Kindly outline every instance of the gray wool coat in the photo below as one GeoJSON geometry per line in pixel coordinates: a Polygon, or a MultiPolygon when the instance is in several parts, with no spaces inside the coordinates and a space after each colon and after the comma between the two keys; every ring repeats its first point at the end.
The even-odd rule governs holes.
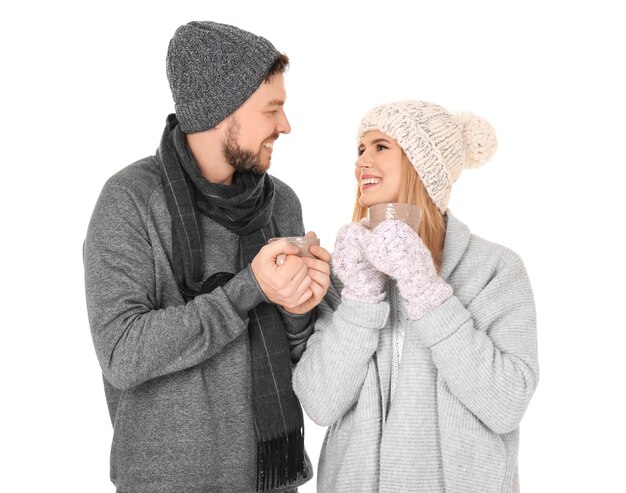
{"type": "Polygon", "coordinates": [[[520,422],[536,387],[539,375],[536,338],[536,318],[532,292],[522,260],[510,250],[472,235],[467,227],[448,212],[441,276],[454,288],[454,296],[418,321],[411,321],[392,281],[385,301],[372,304],[340,299],[341,284],[336,278],[324,302],[319,308],[315,330],[294,373],[294,388],[305,410],[314,422],[329,427],[320,457],[318,479],[318,492],[508,493],[518,491],[517,464],[520,422]],[[393,333],[401,327],[405,333],[394,399],[390,400],[392,345],[393,333]]]}
{"type": "MultiPolygon", "coordinates": [[[[172,268],[172,229],[158,163],[153,155],[126,167],[107,181],[96,204],[87,233],[84,250],[86,296],[90,327],[96,352],[102,371],[113,431],[110,476],[118,491],[126,493],[234,492],[247,493],[256,491],[256,446],[251,397],[251,370],[247,312],[266,299],[248,265],[222,287],[184,304],[172,268]]],[[[204,275],[208,276],[220,271],[237,272],[239,240],[237,235],[205,216],[199,217],[203,240],[204,275]]],[[[292,189],[274,177],[276,194],[274,212],[280,234],[286,236],[304,234],[300,203],[292,189]]],[[[282,311],[293,361],[298,359],[312,330],[309,315],[295,316],[282,311]]],[[[290,489],[310,479],[313,471],[308,467],[306,475],[282,490],[290,489]]]]}

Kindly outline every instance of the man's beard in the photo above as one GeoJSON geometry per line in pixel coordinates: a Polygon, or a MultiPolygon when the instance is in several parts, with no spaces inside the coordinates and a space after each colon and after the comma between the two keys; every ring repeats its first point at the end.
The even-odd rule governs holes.
{"type": "Polygon", "coordinates": [[[222,142],[222,152],[227,163],[237,171],[242,172],[249,172],[260,175],[264,173],[269,167],[269,162],[267,166],[261,162],[260,150],[256,153],[242,148],[239,144],[240,123],[237,119],[233,117],[227,129],[225,138],[222,142]]]}

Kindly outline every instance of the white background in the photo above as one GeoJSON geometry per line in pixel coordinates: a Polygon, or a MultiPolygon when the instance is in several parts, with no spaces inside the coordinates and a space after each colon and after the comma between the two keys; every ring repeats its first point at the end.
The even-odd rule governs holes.
{"type": "MultiPolygon", "coordinates": [[[[276,142],[272,173],[290,184],[302,199],[306,227],[316,231],[330,251],[338,228],[350,220],[355,189],[352,176],[356,127],[361,116],[374,104],[412,98],[434,101],[453,111],[472,111],[488,118],[497,130],[500,147],[494,159],[482,169],[464,172],[456,185],[449,208],[476,234],[514,249],[525,261],[536,295],[542,380],[522,424],[520,459],[521,486],[524,492],[583,492],[626,491],[622,470],[626,457],[624,336],[624,202],[625,28],[614,2],[449,2],[363,2],[345,7],[341,2],[126,2],[26,2],[1,11],[2,185],[2,264],[2,463],[0,490],[10,492],[114,492],[107,475],[111,431],[98,366],[89,333],[83,291],[82,242],[94,203],[105,180],[122,167],[156,150],[167,114],[174,110],[164,69],[167,44],[176,27],[191,20],[211,20],[233,24],[265,36],[291,57],[286,110],[294,131],[276,142]]],[[[324,430],[307,422],[307,449],[316,464],[324,430]]],[[[314,480],[300,490],[305,493],[315,491],[314,480]]]]}

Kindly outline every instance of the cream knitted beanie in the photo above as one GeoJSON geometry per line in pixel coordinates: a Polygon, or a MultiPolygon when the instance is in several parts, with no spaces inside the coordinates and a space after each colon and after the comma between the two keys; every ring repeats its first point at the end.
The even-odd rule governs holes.
{"type": "Polygon", "coordinates": [[[497,148],[497,141],[494,129],[485,119],[470,113],[451,114],[442,107],[432,103],[420,101],[404,101],[378,106],[369,111],[361,121],[358,132],[359,140],[367,132],[377,130],[395,139],[403,150],[415,168],[429,195],[441,212],[446,213],[452,185],[458,178],[463,168],[476,168],[490,160],[497,148]]]}

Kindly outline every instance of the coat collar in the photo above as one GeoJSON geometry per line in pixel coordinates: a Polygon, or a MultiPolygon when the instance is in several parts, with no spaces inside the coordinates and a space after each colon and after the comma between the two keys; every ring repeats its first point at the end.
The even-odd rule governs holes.
{"type": "Polygon", "coordinates": [[[442,258],[442,266],[439,274],[443,279],[447,279],[461,259],[467,249],[471,235],[468,227],[460,221],[448,210],[444,216],[446,223],[446,230],[442,258]]]}

